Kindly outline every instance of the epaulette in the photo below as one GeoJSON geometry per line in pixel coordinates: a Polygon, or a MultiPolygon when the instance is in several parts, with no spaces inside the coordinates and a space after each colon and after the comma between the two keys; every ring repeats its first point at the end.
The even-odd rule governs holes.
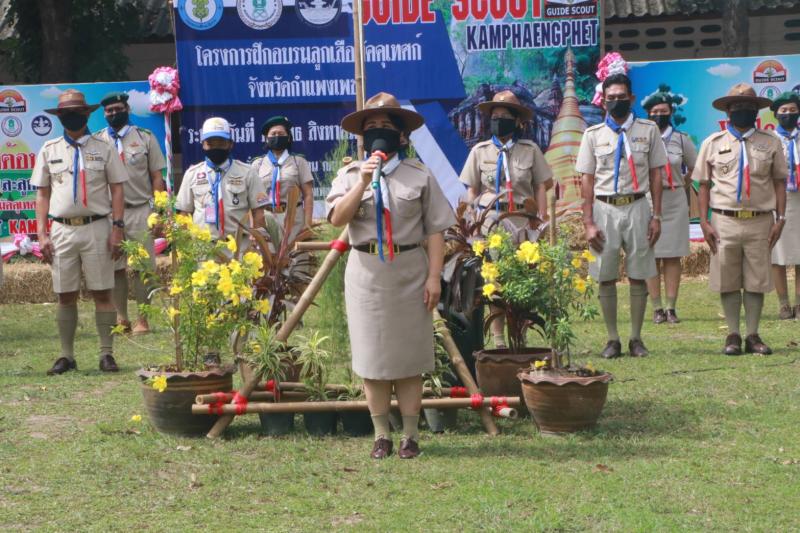
{"type": "Polygon", "coordinates": [[[425,173],[429,172],[427,168],[419,159],[415,158],[408,158],[401,161],[401,163],[411,167],[421,172],[425,173]]]}
{"type": "Polygon", "coordinates": [[[655,127],[657,128],[658,127],[655,122],[651,120],[637,117],[634,121],[644,125],[655,127]]]}
{"type": "Polygon", "coordinates": [[[605,125],[604,121],[589,127],[585,130],[587,132],[601,129],[605,125]]]}

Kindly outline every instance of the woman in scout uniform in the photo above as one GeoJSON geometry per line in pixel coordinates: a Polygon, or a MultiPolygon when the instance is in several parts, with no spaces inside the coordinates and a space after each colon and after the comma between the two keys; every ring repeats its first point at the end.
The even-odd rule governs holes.
{"type": "MultiPolygon", "coordinates": [[[[506,90],[496,94],[491,101],[479,104],[478,109],[490,122],[491,139],[478,143],[472,148],[460,176],[460,181],[468,187],[467,200],[472,203],[477,198],[483,208],[495,210],[497,214],[514,210],[523,211],[526,199],[535,200],[540,220],[545,220],[547,208],[547,190],[553,186],[552,172],[540,149],[533,141],[518,138],[525,125],[533,116],[532,111],[521,104],[512,91],[506,90]],[[490,206],[491,198],[504,191],[509,191],[508,195],[490,206]]],[[[517,229],[514,233],[515,240],[522,241],[529,239],[528,228],[532,225],[527,218],[513,217],[506,220],[517,229]]],[[[505,349],[504,318],[494,320],[491,327],[496,347],[505,349]]],[[[496,218],[491,216],[486,219],[492,221],[496,218]]]]}
{"type": "Polygon", "coordinates": [[[775,286],[779,301],[779,319],[786,319],[800,317],[800,217],[800,194],[798,188],[800,177],[800,142],[797,125],[800,114],[800,96],[793,92],[784,92],[773,102],[771,108],[778,122],[775,134],[781,141],[788,166],[788,176],[786,182],[786,226],[772,251],[772,268],[775,286]],[[788,293],[787,266],[795,266],[795,304],[794,309],[790,303],[788,293]]]}
{"type": "Polygon", "coordinates": [[[366,395],[375,428],[375,440],[371,455],[378,460],[392,454],[392,445],[388,416],[393,385],[403,419],[403,436],[399,451],[400,458],[413,458],[419,454],[417,426],[422,395],[422,373],[434,369],[432,312],[439,300],[444,248],[443,231],[456,221],[452,210],[431,172],[418,160],[401,158],[410,133],[425,122],[421,115],[402,108],[394,96],[380,92],[367,101],[363,110],[350,114],[343,119],[342,126],[346,131],[363,136],[365,149],[372,153],[374,144],[381,143],[385,156],[380,179],[371,185],[380,157],[375,154],[363,162],[353,162],[340,170],[327,197],[328,219],[335,226],[348,225],[351,247],[345,276],[345,297],[354,371],[364,379],[366,395]]]}
{"type": "Polygon", "coordinates": [[[681,275],[681,258],[689,255],[689,208],[686,195],[686,188],[690,182],[697,154],[696,149],[688,135],[673,128],[671,120],[674,109],[683,101],[683,97],[672,93],[668,86],[661,86],[658,91],[650,95],[643,101],[642,106],[648,113],[649,117],[659,128],[669,162],[664,168],[662,187],[662,222],[661,235],[654,248],[657,267],[660,271],[656,276],[647,280],[647,286],[654,309],[654,323],[659,324],[666,322],[680,323],[676,313],[676,305],[681,275]],[[667,305],[665,310],[661,297],[661,278],[663,274],[667,305]]]}
{"type": "Polygon", "coordinates": [[[729,123],[724,131],[714,133],[705,139],[700,148],[694,174],[700,184],[699,197],[702,231],[712,253],[709,283],[711,289],[720,293],[728,330],[723,353],[732,356],[742,354],[742,339],[739,332],[741,307],[744,303],[746,328],[745,352],[767,355],[773,352],[760,338],[758,331],[765,293],[772,290],[771,269],[766,267],[770,260],[771,250],[780,237],[785,223],[787,165],[781,144],[776,136],[755,128],[759,109],[771,105],[770,99],[758,97],[752,87],[742,82],[731,88],[727,96],[714,100],[713,107],[728,114],[729,123]],[[712,213],[710,222],[706,217],[710,205],[712,213]]]}

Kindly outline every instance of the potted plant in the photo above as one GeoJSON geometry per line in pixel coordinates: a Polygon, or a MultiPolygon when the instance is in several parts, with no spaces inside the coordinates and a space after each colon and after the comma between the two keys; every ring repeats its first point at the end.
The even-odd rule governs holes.
{"type": "MultiPolygon", "coordinates": [[[[331,355],[323,346],[328,338],[319,335],[319,332],[313,332],[310,336],[306,337],[299,336],[300,343],[296,349],[298,354],[297,362],[301,367],[300,377],[308,396],[308,401],[317,402],[325,402],[330,400],[331,392],[327,388],[330,369],[331,355]]],[[[337,412],[332,411],[310,411],[304,413],[304,424],[309,434],[319,436],[336,434],[337,425],[337,412]]]]}
{"type": "MultiPolygon", "coordinates": [[[[338,414],[342,422],[342,427],[343,431],[346,435],[355,437],[368,435],[372,433],[373,429],[372,420],[369,411],[344,411],[338,414]]],[[[351,369],[348,369],[349,379],[344,391],[340,392],[338,396],[338,401],[361,401],[365,399],[365,395],[363,385],[360,381],[353,373],[351,369]]]]}
{"type": "MultiPolygon", "coordinates": [[[[431,390],[436,397],[441,397],[443,387],[453,385],[458,381],[450,366],[450,359],[443,345],[441,328],[445,327],[443,321],[434,321],[434,367],[433,371],[423,374],[423,387],[431,390]]],[[[456,425],[458,409],[448,409],[426,408],[422,410],[430,430],[434,433],[442,433],[447,429],[453,429],[456,425]]]]}
{"type": "Polygon", "coordinates": [[[173,331],[175,357],[172,361],[149,365],[137,372],[151,424],[160,432],[183,435],[205,435],[217,419],[215,415],[199,416],[190,414],[196,395],[232,390],[233,366],[223,366],[206,358],[210,354],[224,354],[230,350],[229,339],[237,332],[245,332],[251,324],[253,317],[270,312],[270,301],[256,297],[253,284],[262,274],[263,263],[260,253],[246,252],[240,261],[236,239],[231,238],[220,242],[213,242],[209,230],[195,225],[189,215],[175,214],[174,201],[164,192],[155,192],[155,211],[148,219],[148,226],[161,228],[172,249],[171,280],[163,280],[156,274],[155,264],[141,245],[134,242],[122,243],[130,265],[141,272],[144,281],[152,287],[153,302],[141,309],[152,323],[163,323],[173,331]]]}
{"type": "MultiPolygon", "coordinates": [[[[286,345],[277,339],[277,325],[271,326],[264,322],[252,330],[242,358],[246,360],[248,365],[262,375],[264,380],[274,382],[275,401],[280,401],[280,383],[284,380],[287,370],[286,345]]],[[[264,434],[271,436],[279,436],[287,434],[294,429],[294,413],[258,413],[264,434]]]]}

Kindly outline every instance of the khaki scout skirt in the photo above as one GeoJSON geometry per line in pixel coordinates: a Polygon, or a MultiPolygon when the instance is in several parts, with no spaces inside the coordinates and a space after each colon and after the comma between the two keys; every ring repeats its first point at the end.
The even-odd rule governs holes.
{"type": "Polygon", "coordinates": [[[423,299],[428,266],[427,256],[423,247],[396,254],[394,261],[382,263],[379,257],[354,250],[350,252],[345,274],[345,300],[352,355],[352,367],[355,373],[364,379],[383,380],[394,380],[416,376],[434,369],[434,347],[432,315],[425,307],[423,299]]]}
{"type": "Polygon", "coordinates": [[[784,266],[789,266],[800,265],[800,192],[787,192],[786,218],[786,222],[780,238],[772,250],[772,264],[784,266]]]}
{"type": "Polygon", "coordinates": [[[667,258],[684,257],[689,255],[689,209],[685,189],[681,187],[674,190],[665,187],[662,194],[662,214],[661,235],[654,248],[656,258],[667,258]]]}

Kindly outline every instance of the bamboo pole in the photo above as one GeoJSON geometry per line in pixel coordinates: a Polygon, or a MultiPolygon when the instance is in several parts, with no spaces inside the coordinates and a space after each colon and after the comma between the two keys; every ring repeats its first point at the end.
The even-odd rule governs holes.
{"type": "MultiPolygon", "coordinates": [[[[437,309],[432,312],[435,320],[443,322],[442,335],[444,346],[449,355],[458,376],[464,384],[469,394],[480,394],[480,390],[473,379],[447,326],[445,322],[437,309]]],[[[497,436],[499,432],[489,410],[481,408],[480,413],[482,423],[487,433],[491,436],[497,436]]]]}
{"type": "Polygon", "coordinates": [[[556,220],[556,214],[557,196],[554,190],[550,198],[549,212],[550,224],[549,238],[551,245],[555,245],[557,241],[556,220]]]}
{"type": "MultiPolygon", "coordinates": [[[[229,393],[207,394],[197,395],[195,403],[200,405],[204,405],[220,403],[230,403],[234,398],[234,392],[229,393]]],[[[256,401],[275,401],[275,396],[273,392],[261,391],[253,391],[247,400],[256,401]]],[[[283,392],[278,396],[282,399],[305,400],[309,397],[308,393],[299,391],[289,391],[283,392]]]]}
{"type": "Polygon", "coordinates": [[[330,242],[312,241],[303,241],[295,243],[295,251],[325,251],[330,250],[330,242]]]}
{"type": "MultiPolygon", "coordinates": [[[[328,254],[319,269],[290,314],[277,333],[276,337],[279,342],[286,342],[290,335],[312,303],[327,278],[344,252],[334,247],[328,254]]],[[[227,413],[219,418],[207,435],[208,438],[218,438],[233,420],[234,409],[231,415],[227,413]]],[[[241,396],[248,398],[261,381],[261,373],[256,372],[244,383],[239,392],[241,396]]],[[[347,243],[348,241],[347,228],[340,235],[338,240],[347,243]]]]}
{"type": "MultiPolygon", "coordinates": [[[[365,98],[365,83],[363,53],[363,26],[361,10],[361,0],[355,0],[353,3],[353,23],[354,57],[354,77],[356,93],[356,110],[359,111],[363,109],[365,98]]],[[[363,145],[363,136],[357,136],[357,159],[361,158],[364,150],[363,145]]]]}

